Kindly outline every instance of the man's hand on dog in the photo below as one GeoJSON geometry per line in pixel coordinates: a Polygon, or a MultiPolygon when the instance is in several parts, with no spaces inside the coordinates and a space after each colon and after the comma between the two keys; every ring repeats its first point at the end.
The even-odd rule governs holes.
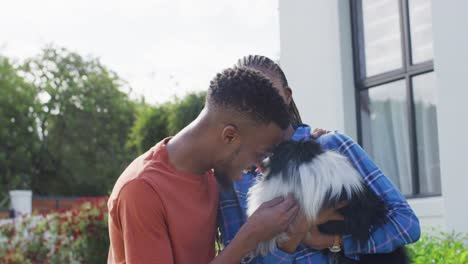
{"type": "Polygon", "coordinates": [[[310,226],[303,211],[300,209],[297,215],[288,228],[287,233],[289,239],[286,241],[279,241],[277,247],[283,251],[288,253],[292,253],[296,251],[297,247],[301,242],[304,238],[310,228],[310,226]]]}
{"type": "Polygon", "coordinates": [[[247,236],[250,248],[253,249],[259,242],[269,240],[280,233],[285,232],[294,220],[295,220],[299,210],[297,203],[291,194],[284,198],[276,198],[270,201],[263,203],[249,218],[245,225],[242,226],[239,232],[247,236]]]}

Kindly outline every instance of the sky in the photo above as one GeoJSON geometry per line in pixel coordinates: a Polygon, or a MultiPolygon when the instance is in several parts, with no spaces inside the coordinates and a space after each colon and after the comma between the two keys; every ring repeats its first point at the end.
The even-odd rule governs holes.
{"type": "Polygon", "coordinates": [[[85,56],[97,57],[105,65],[114,71],[132,87],[132,97],[136,98],[144,95],[146,101],[155,104],[173,99],[175,95],[180,97],[191,91],[206,90],[211,79],[221,70],[234,64],[238,58],[248,54],[262,54],[278,61],[280,52],[279,37],[278,0],[157,0],[27,0],[17,0],[2,2],[0,21],[0,54],[19,61],[39,53],[41,49],[51,44],[57,47],[63,47],[85,56]]]}

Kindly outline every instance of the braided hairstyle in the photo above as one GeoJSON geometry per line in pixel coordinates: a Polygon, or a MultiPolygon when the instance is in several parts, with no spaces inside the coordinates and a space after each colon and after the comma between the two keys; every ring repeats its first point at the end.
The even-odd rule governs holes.
{"type": "MultiPolygon", "coordinates": [[[[261,55],[248,55],[238,60],[236,67],[242,67],[251,68],[259,71],[268,76],[272,75],[280,79],[282,85],[285,90],[289,87],[286,77],[279,65],[269,58],[261,55]]],[[[288,110],[290,117],[291,124],[296,125],[302,123],[302,119],[295,103],[291,97],[291,101],[289,105],[288,110]]]]}

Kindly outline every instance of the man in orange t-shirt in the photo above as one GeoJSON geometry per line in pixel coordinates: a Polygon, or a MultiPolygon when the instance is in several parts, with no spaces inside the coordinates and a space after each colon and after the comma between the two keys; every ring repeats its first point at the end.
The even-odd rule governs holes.
{"type": "Polygon", "coordinates": [[[109,211],[109,231],[111,243],[107,263],[239,263],[242,257],[255,248],[260,241],[267,240],[279,233],[285,231],[298,212],[298,207],[291,197],[275,199],[262,205],[245,223],[230,244],[215,258],[216,225],[219,187],[229,187],[235,179],[240,177],[242,170],[257,165],[272,152],[273,148],[284,139],[290,137],[286,132],[289,122],[287,108],[278,92],[267,78],[257,71],[244,68],[226,69],[211,81],[207,96],[205,108],[195,120],[172,138],[167,138],[133,161],[117,180],[108,203],[109,211]]]}

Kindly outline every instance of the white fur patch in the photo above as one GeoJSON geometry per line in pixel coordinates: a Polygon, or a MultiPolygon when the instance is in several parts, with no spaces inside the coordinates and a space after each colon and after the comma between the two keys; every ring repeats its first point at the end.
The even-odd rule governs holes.
{"type": "MultiPolygon", "coordinates": [[[[250,217],[258,208],[261,204],[274,198],[292,193],[298,202],[300,207],[305,213],[307,218],[311,221],[316,219],[327,198],[327,194],[331,194],[330,199],[338,199],[344,191],[349,200],[353,194],[360,193],[363,189],[363,181],[360,175],[346,157],[333,151],[326,151],[313,159],[312,162],[299,166],[297,175],[290,175],[284,182],[282,175],[270,175],[268,180],[259,178],[255,184],[250,189],[248,195],[248,201],[247,216],[250,217]]],[[[272,251],[279,240],[287,239],[286,233],[282,233],[271,240],[260,243],[257,248],[255,255],[265,255],[272,251]]]]}

